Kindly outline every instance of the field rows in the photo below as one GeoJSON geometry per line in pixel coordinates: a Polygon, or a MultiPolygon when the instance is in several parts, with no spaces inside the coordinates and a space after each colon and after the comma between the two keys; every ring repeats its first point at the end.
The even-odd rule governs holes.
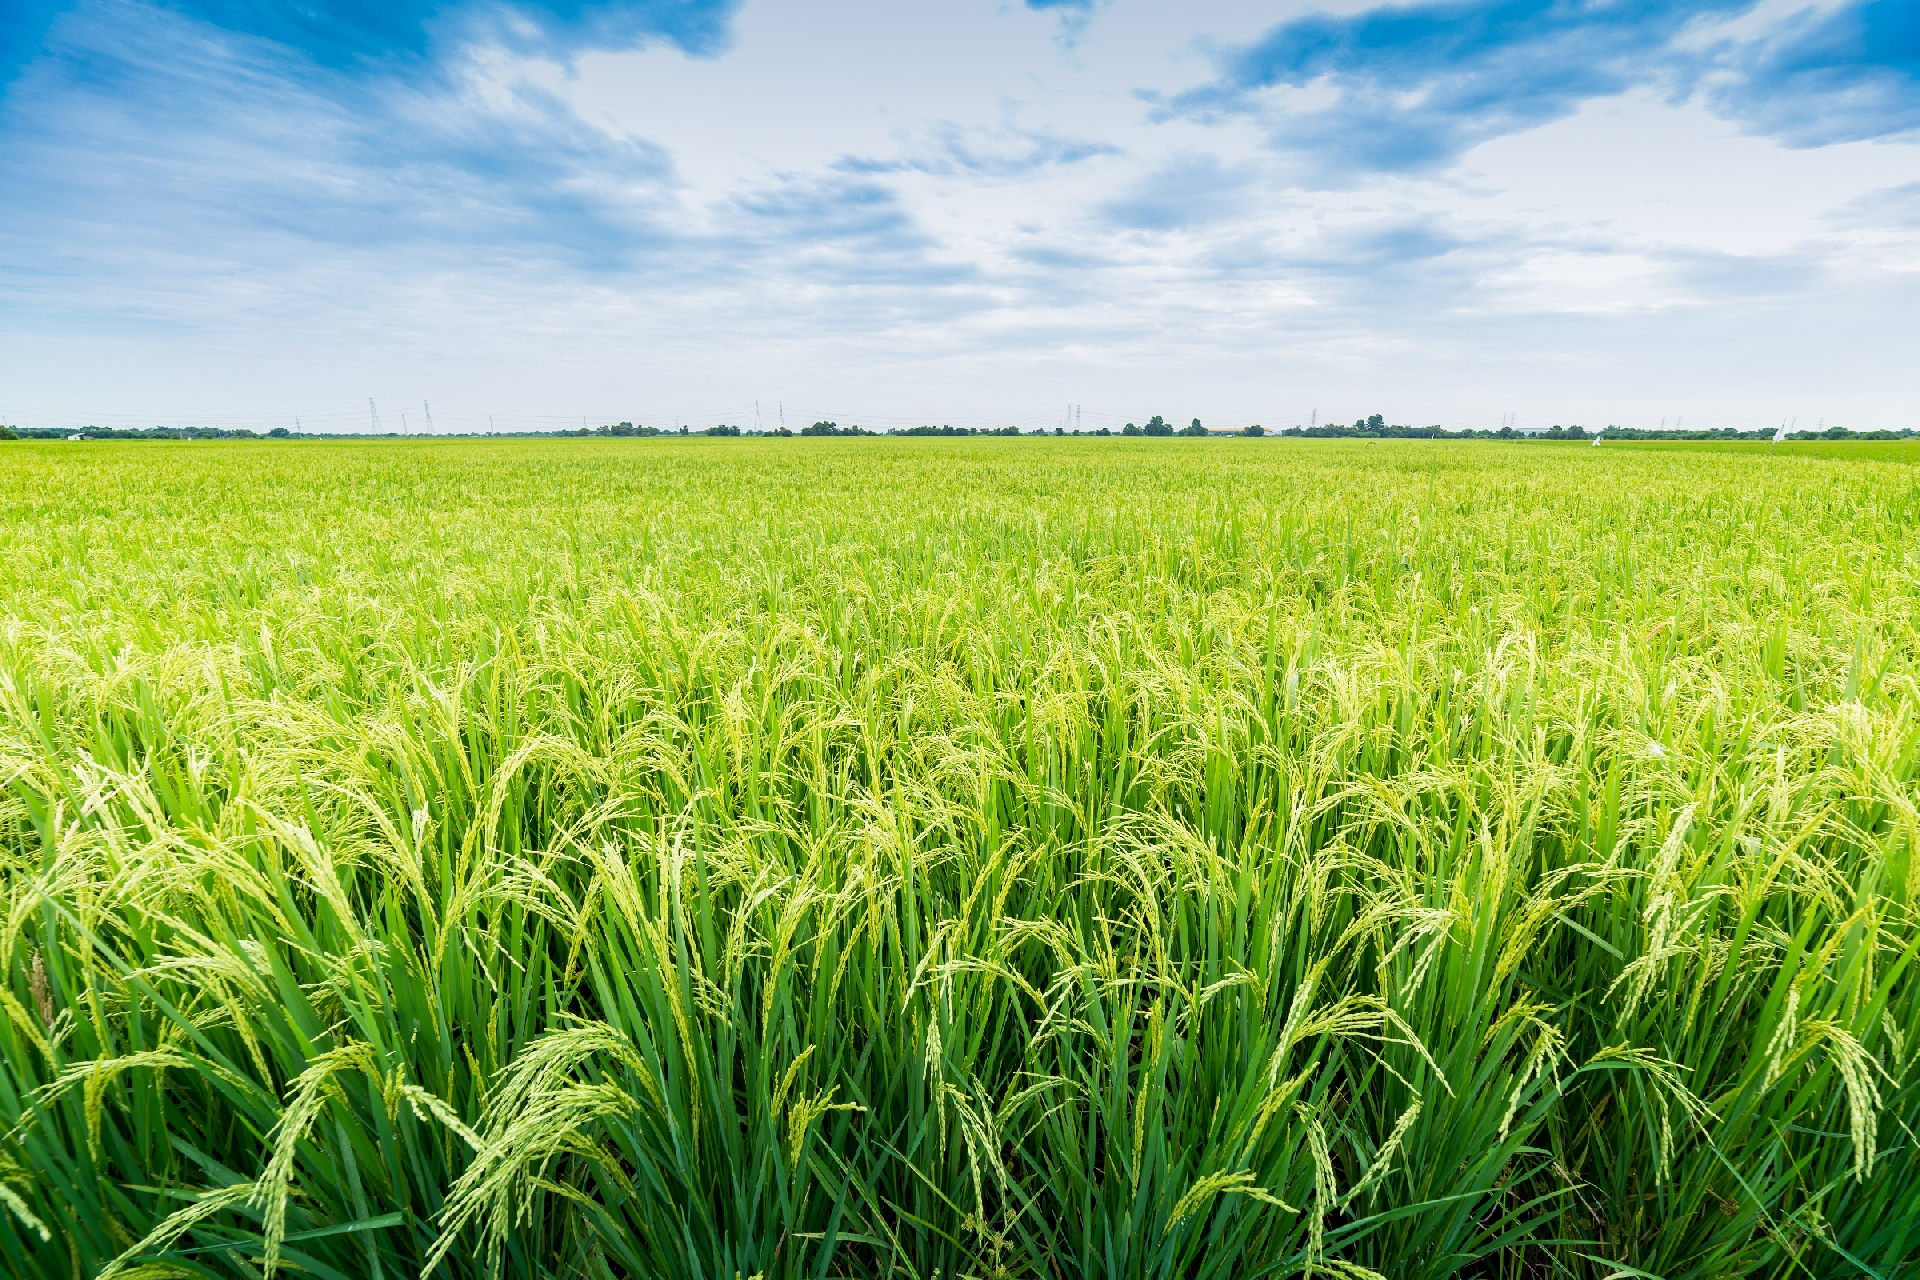
{"type": "Polygon", "coordinates": [[[1920,722],[1920,449],[1709,450],[1443,442],[825,441],[8,445],[0,480],[11,554],[0,569],[0,1060],[0,1271],[19,1276],[621,1277],[1912,1276],[1920,1266],[1920,722]]]}

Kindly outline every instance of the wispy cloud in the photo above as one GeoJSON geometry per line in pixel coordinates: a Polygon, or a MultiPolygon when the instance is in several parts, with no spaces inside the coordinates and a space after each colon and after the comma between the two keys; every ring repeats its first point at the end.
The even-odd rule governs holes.
{"type": "Polygon", "coordinates": [[[292,263],[367,263],[385,254],[403,272],[452,271],[503,259],[564,263],[574,270],[621,268],[664,254],[676,201],[673,163],[658,147],[594,130],[532,85],[494,79],[483,62],[454,66],[418,84],[400,76],[344,84],[340,73],[317,68],[276,42],[223,32],[164,11],[117,2],[63,18],[51,55],[33,68],[5,103],[0,172],[19,197],[0,220],[0,246],[10,261],[40,263],[53,272],[43,305],[60,309],[102,305],[119,314],[173,310],[220,282],[229,307],[236,275],[252,280],[248,293],[263,301],[292,263]]]}
{"type": "Polygon", "coordinates": [[[1751,8],[1754,0],[1625,0],[1602,4],[1570,4],[1560,0],[1505,0],[1490,4],[1456,1],[1375,8],[1348,16],[1313,14],[1279,24],[1249,44],[1220,50],[1216,79],[1183,93],[1150,96],[1162,117],[1207,121],[1248,115],[1262,122],[1271,146],[1309,159],[1324,180],[1339,181],[1364,173],[1430,173],[1445,168],[1478,143],[1570,115],[1582,102],[1674,73],[1672,42],[1690,25],[1704,18],[1728,17],[1751,8]]]}
{"type": "Polygon", "coordinates": [[[1096,15],[1111,0],[1024,0],[1025,7],[1031,10],[1055,15],[1059,23],[1057,38],[1063,46],[1071,48],[1085,37],[1096,15]]]}
{"type": "Polygon", "coordinates": [[[1585,102],[1650,85],[1680,100],[1701,89],[1714,110],[1754,131],[1800,147],[1886,137],[1920,129],[1920,7],[1907,0],[1850,0],[1837,8],[1804,10],[1756,37],[1711,39],[1715,27],[1753,11],[1757,0],[1627,0],[1570,4],[1560,0],[1447,1],[1376,7],[1350,15],[1310,14],[1278,24],[1252,42],[1218,50],[1214,79],[1181,93],[1145,95],[1161,119],[1256,119],[1273,149],[1301,157],[1303,179],[1336,185],[1372,174],[1429,174],[1443,171],[1480,143],[1570,116],[1585,102]]]}
{"type": "Polygon", "coordinates": [[[775,181],[731,199],[720,209],[712,234],[685,237],[683,248],[709,261],[708,271],[756,275],[775,273],[796,284],[833,287],[894,287],[907,290],[937,289],[977,279],[978,272],[967,262],[941,258],[940,246],[887,184],[850,176],[783,175],[775,181]]]}
{"type": "Polygon", "coordinates": [[[910,172],[941,176],[975,176],[983,178],[1008,178],[1024,176],[1040,169],[1075,164],[1084,160],[1121,154],[1121,149],[1106,142],[1008,126],[967,128],[950,121],[941,121],[927,128],[920,136],[904,139],[900,155],[888,159],[850,155],[834,165],[843,172],[874,175],[910,172]]]}
{"type": "Polygon", "coordinates": [[[1716,109],[1759,132],[1795,146],[1811,147],[1920,132],[1920,5],[1911,0],[1858,0],[1828,12],[1803,11],[1774,32],[1724,52],[1729,73],[1709,96],[1716,109]]]}
{"type": "Polygon", "coordinates": [[[1248,166],[1229,166],[1207,153],[1188,153],[1176,157],[1131,183],[1127,189],[1099,205],[1099,213],[1112,225],[1126,230],[1167,231],[1217,223],[1244,213],[1253,195],[1258,173],[1248,166]]]}
{"type": "MultiPolygon", "coordinates": [[[[1797,14],[1749,0],[1447,0],[1328,13],[1221,6],[1195,16],[1080,0],[907,14],[889,0],[829,0],[805,13],[765,0],[267,6],[238,0],[18,0],[0,12],[0,343],[0,387],[77,385],[109,366],[131,386],[215,385],[207,373],[259,368],[329,384],[432,375],[470,386],[519,380],[527,400],[574,395],[577,385],[726,387],[771,368],[790,385],[895,385],[901,394],[974,403],[1056,387],[1192,385],[1194,397],[1294,394],[1337,374],[1362,388],[1398,379],[1470,398],[1485,379],[1549,376],[1473,346],[1501,341],[1545,370],[1658,364],[1694,324],[1727,353],[1776,341],[1761,316],[1800,313],[1801,353],[1721,379],[1728,395],[1840,366],[1817,317],[1895,316],[1915,303],[1920,179],[1914,7],[1891,0],[1829,0],[1797,14]],[[1722,190],[1743,234],[1736,245],[1708,188],[1722,190]],[[1808,193],[1781,211],[1766,191],[1808,193]]],[[[1885,323],[1849,338],[1848,359],[1898,330],[1885,323]]]]}
{"type": "Polygon", "coordinates": [[[1920,231],[1920,182],[1913,182],[1865,193],[1832,211],[1828,219],[1834,226],[1849,229],[1904,231],[1920,231]]]}

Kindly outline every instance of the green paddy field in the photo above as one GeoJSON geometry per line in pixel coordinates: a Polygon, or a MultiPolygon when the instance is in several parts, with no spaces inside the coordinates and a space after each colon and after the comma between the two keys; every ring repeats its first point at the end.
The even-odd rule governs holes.
{"type": "Polygon", "coordinates": [[[1881,1277],[1920,1271],[1920,445],[1658,446],[1272,440],[665,440],[0,444],[0,1274],[25,1280],[958,1277],[1881,1277]]]}

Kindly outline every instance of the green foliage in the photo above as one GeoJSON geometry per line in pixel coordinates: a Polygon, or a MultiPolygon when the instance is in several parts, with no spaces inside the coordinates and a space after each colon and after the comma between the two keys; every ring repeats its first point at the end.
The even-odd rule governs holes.
{"type": "Polygon", "coordinates": [[[1172,437],[1176,431],[1161,416],[1156,414],[1149,421],[1142,430],[1142,434],[1151,437],[1172,437]]]}
{"type": "Polygon", "coordinates": [[[1472,437],[1476,434],[1485,438],[1510,438],[1514,433],[1508,429],[1504,435],[1492,431],[1452,433],[1437,424],[1424,427],[1418,427],[1387,423],[1382,415],[1375,414],[1357,420],[1350,426],[1334,423],[1311,427],[1294,426],[1280,431],[1280,435],[1316,438],[1372,438],[1405,439],[1472,437]]]}
{"type": "Polygon", "coordinates": [[[978,1277],[1907,1276],[1920,1266],[1919,865],[1920,492],[1911,464],[1718,447],[1528,450],[1493,444],[1320,443],[1197,451],[1094,442],[900,441],[884,449],[682,439],[99,446],[11,453],[0,481],[14,548],[0,574],[0,1274],[55,1277],[978,1277]]]}
{"type": "Polygon", "coordinates": [[[178,440],[257,439],[259,434],[247,428],[226,429],[190,426],[185,427],[115,428],[89,425],[82,427],[15,427],[17,438],[33,440],[65,440],[76,435],[88,440],[178,440]]]}

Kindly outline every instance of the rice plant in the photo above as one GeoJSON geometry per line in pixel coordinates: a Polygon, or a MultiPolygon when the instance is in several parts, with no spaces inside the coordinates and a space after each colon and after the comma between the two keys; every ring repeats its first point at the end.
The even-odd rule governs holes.
{"type": "Polygon", "coordinates": [[[0,457],[11,554],[0,568],[0,1264],[14,1277],[973,1277],[1912,1276],[1920,1266],[1920,857],[1920,454],[1272,441],[659,441],[94,446],[0,457]]]}

